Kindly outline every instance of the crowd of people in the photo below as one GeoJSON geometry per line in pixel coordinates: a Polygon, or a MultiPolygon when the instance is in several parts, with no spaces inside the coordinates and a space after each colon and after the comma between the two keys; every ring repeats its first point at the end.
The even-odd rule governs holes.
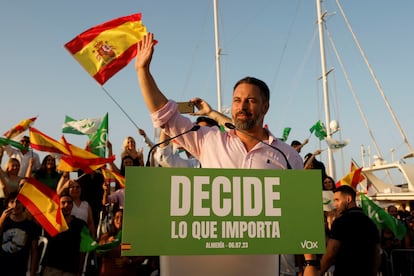
{"type": "MultiPolygon", "coordinates": [[[[326,253],[321,255],[306,254],[302,255],[280,255],[280,265],[274,262],[274,256],[268,255],[210,256],[174,256],[173,263],[191,262],[191,266],[200,270],[200,275],[267,275],[270,268],[282,275],[302,275],[306,276],[323,275],[391,275],[386,264],[394,249],[414,249],[414,213],[399,212],[395,206],[388,207],[388,212],[405,221],[407,233],[403,240],[398,240],[389,229],[379,230],[373,222],[357,205],[357,192],[350,186],[335,187],[335,180],[326,173],[324,163],[316,159],[323,152],[318,149],[302,158],[300,154],[309,139],[300,142],[295,140],[289,145],[276,137],[262,124],[270,105],[270,91],[265,82],[253,77],[246,77],[238,81],[233,88],[232,113],[230,118],[216,111],[204,99],[194,98],[189,101],[197,107],[195,122],[178,112],[176,101],[168,99],[159,89],[150,71],[150,66],[155,44],[153,34],[149,33],[139,42],[135,66],[142,96],[150,112],[154,127],[162,129],[159,141],[165,141],[198,125],[200,130],[176,138],[173,143],[163,143],[155,149],[149,160],[144,160],[143,148],[137,149],[134,136],[125,137],[119,168],[113,161],[107,165],[110,170],[124,176],[126,166],[144,166],[146,161],[150,161],[151,166],[169,167],[214,168],[293,169],[312,169],[321,171],[322,191],[332,198],[332,206],[324,210],[326,239],[326,253]],[[187,155],[178,154],[181,148],[187,155]],[[215,150],[211,152],[210,145],[215,145],[215,150]],[[258,262],[267,264],[258,267],[258,262]]],[[[80,249],[81,233],[86,228],[91,237],[101,245],[119,241],[121,237],[125,190],[120,184],[107,182],[99,170],[89,174],[79,171],[76,179],[67,172],[59,172],[56,165],[59,160],[52,154],[47,154],[40,163],[39,154],[30,149],[30,137],[24,136],[20,141],[27,148],[17,149],[4,145],[0,149],[0,165],[5,153],[9,160],[0,170],[0,197],[1,201],[0,232],[1,247],[0,254],[1,275],[86,275],[139,275],[152,276],[161,275],[158,256],[122,257],[120,243],[107,251],[83,253],[80,249]],[[62,214],[68,226],[68,230],[51,237],[24,207],[16,196],[28,177],[35,178],[57,193],[62,214]],[[39,243],[40,236],[48,242],[39,243]]],[[[408,275],[407,261],[401,261],[396,275],[408,275]]],[[[149,139],[144,130],[138,129],[139,133],[150,148],[154,146],[154,142],[149,139]]],[[[107,140],[108,155],[112,155],[112,144],[107,140]]],[[[184,271],[184,275],[192,275],[190,271],[184,271]]]]}

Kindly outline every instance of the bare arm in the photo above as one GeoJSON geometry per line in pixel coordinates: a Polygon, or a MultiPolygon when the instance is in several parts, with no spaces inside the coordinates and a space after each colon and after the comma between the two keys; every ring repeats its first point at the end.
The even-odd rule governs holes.
{"type": "MultiPolygon", "coordinates": [[[[314,266],[305,266],[303,270],[303,276],[317,276],[322,275],[320,272],[318,267],[314,266]]],[[[307,260],[317,260],[317,256],[313,254],[304,254],[304,259],[307,260]]]]}
{"type": "Polygon", "coordinates": [[[321,263],[321,267],[320,274],[323,275],[332,265],[340,247],[341,242],[337,240],[333,239],[329,239],[327,244],[326,253],[322,256],[321,263]]]}
{"type": "Polygon", "coordinates": [[[144,142],[147,146],[151,148],[154,144],[148,137],[146,134],[146,132],[142,129],[139,128],[138,130],[139,134],[143,137],[144,142]]]}
{"type": "Polygon", "coordinates": [[[151,113],[156,111],[163,107],[168,101],[168,100],[164,95],[158,88],[154,79],[150,72],[150,65],[152,57],[154,50],[155,41],[152,33],[148,33],[142,40],[138,42],[137,47],[137,53],[135,63],[135,67],[139,84],[143,98],[148,108],[151,113]]]}
{"type": "Polygon", "coordinates": [[[108,203],[109,187],[109,183],[104,182],[102,186],[103,192],[102,204],[105,205],[108,203]]]}
{"type": "MultiPolygon", "coordinates": [[[[108,156],[112,156],[113,154],[113,150],[111,142],[108,139],[106,143],[108,151],[108,156]]],[[[120,170],[112,160],[109,164],[111,170],[118,173],[120,172],[120,170]]]]}
{"type": "Polygon", "coordinates": [[[232,119],[221,113],[213,109],[205,100],[198,98],[194,98],[189,101],[192,102],[197,107],[198,111],[191,115],[203,116],[207,116],[212,119],[213,119],[219,123],[219,124],[224,126],[227,122],[231,123],[232,119]]]}
{"type": "Polygon", "coordinates": [[[309,169],[311,166],[313,161],[317,155],[321,154],[322,150],[319,149],[317,150],[307,159],[305,164],[304,165],[304,169],[309,169]]]}
{"type": "Polygon", "coordinates": [[[26,178],[30,177],[32,175],[32,171],[34,162],[34,158],[32,156],[29,160],[29,162],[25,175],[26,178]]]}
{"type": "Polygon", "coordinates": [[[69,188],[69,181],[70,183],[69,174],[68,177],[64,177],[63,174],[59,181],[57,186],[56,191],[58,195],[62,193],[62,192],[65,188],[69,188]]]}

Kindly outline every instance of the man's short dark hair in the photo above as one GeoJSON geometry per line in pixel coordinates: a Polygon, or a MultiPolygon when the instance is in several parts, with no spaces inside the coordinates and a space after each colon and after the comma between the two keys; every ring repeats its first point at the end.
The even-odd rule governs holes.
{"type": "Polygon", "coordinates": [[[300,146],[301,144],[302,143],[296,140],[294,140],[291,142],[291,146],[300,146]]]}
{"type": "Polygon", "coordinates": [[[7,206],[9,202],[15,200],[17,198],[18,194],[17,190],[16,192],[10,192],[5,200],[5,206],[7,206]]]}
{"type": "Polygon", "coordinates": [[[253,77],[245,77],[237,82],[234,86],[233,91],[241,84],[245,83],[254,85],[258,87],[260,89],[264,102],[269,102],[270,100],[270,91],[266,83],[263,81],[253,77]]]}
{"type": "Polygon", "coordinates": [[[336,192],[340,192],[344,194],[350,195],[351,196],[353,201],[355,201],[356,197],[356,192],[354,188],[348,185],[342,185],[338,187],[334,190],[334,194],[336,192]]]}
{"type": "Polygon", "coordinates": [[[199,124],[200,122],[204,122],[210,126],[210,127],[215,126],[219,127],[219,125],[217,121],[208,117],[205,117],[201,116],[196,119],[196,123],[199,124]]]}

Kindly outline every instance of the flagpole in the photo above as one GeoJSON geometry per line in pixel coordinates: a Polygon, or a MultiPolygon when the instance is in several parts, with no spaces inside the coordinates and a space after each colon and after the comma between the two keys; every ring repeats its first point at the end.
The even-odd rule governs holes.
{"type": "Polygon", "coordinates": [[[126,112],[119,104],[108,92],[102,85],[101,87],[102,89],[105,93],[119,108],[125,115],[136,128],[139,129],[139,127],[138,126],[126,112]]]}

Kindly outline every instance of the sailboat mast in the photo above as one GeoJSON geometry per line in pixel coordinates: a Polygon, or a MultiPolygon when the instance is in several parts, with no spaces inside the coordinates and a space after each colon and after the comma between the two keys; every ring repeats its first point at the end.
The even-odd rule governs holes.
{"type": "Polygon", "coordinates": [[[220,60],[220,56],[221,50],[219,45],[219,41],[218,20],[218,5],[217,0],[214,0],[214,20],[215,40],[215,48],[216,68],[217,89],[217,109],[220,113],[222,110],[222,105],[221,100],[222,102],[221,91],[221,75],[220,60]]]}
{"type": "MultiPolygon", "coordinates": [[[[318,29],[319,31],[320,48],[321,64],[322,71],[323,93],[324,97],[325,117],[325,124],[326,128],[327,138],[331,138],[331,133],[329,125],[330,125],[330,109],[329,104],[328,81],[327,76],[329,72],[326,70],[325,50],[325,46],[323,26],[323,20],[326,13],[322,14],[321,7],[321,2],[324,0],[316,0],[318,29]]],[[[333,154],[332,150],[328,146],[328,174],[335,179],[336,179],[334,164],[333,154]]]]}

